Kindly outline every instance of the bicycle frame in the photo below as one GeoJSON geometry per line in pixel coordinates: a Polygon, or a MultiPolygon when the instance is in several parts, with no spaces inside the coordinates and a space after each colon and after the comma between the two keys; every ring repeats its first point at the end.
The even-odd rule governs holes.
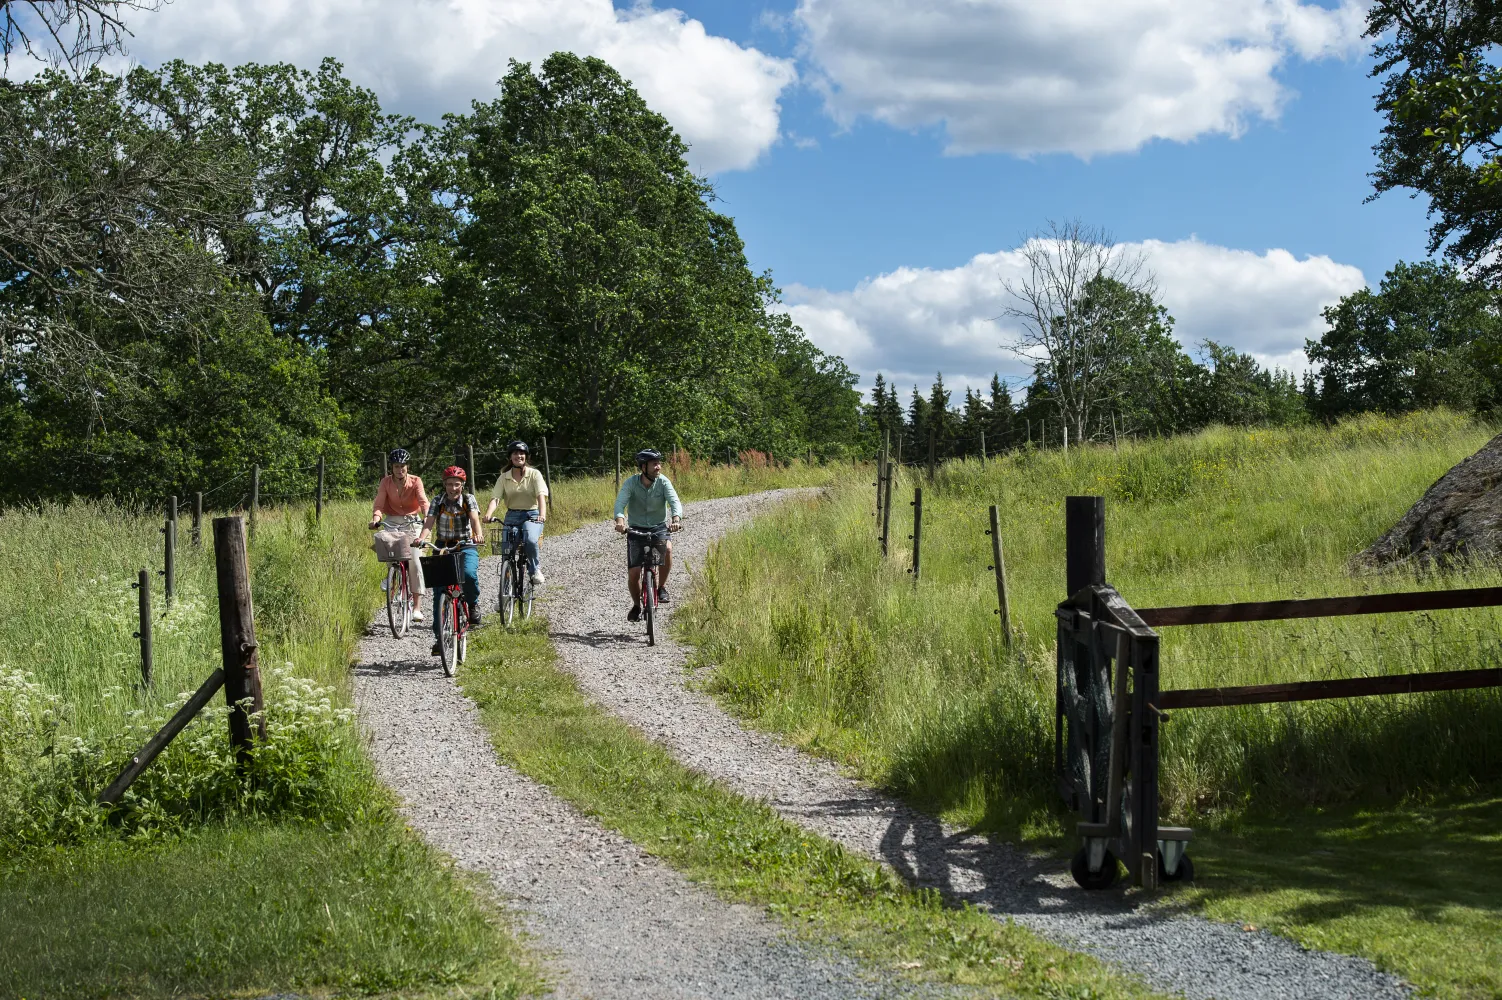
{"type": "MultiPolygon", "coordinates": [[[[464,661],[467,651],[467,636],[471,628],[467,615],[461,614],[460,609],[464,602],[462,581],[443,587],[433,610],[439,633],[440,659],[445,675],[452,676],[456,664],[464,661]],[[445,649],[442,634],[445,628],[453,637],[452,655],[445,649]]],[[[478,548],[479,542],[469,542],[443,548],[438,547],[425,540],[414,547],[428,548],[433,555],[446,555],[468,548],[478,548]]]]}
{"type": "MultiPolygon", "coordinates": [[[[497,582],[497,610],[506,626],[513,624],[516,606],[522,607],[522,618],[530,617],[532,598],[530,575],[525,552],[525,530],[522,524],[506,524],[502,520],[499,536],[503,561],[497,582]],[[510,581],[508,594],[507,577],[510,581]]],[[[527,519],[528,523],[540,522],[541,518],[535,515],[527,519]]],[[[492,547],[496,541],[493,537],[492,547]]]]}

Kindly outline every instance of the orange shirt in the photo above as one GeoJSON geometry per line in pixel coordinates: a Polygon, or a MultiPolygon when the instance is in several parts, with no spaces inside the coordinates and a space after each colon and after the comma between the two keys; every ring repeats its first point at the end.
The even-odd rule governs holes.
{"type": "Polygon", "coordinates": [[[373,508],[389,516],[403,516],[425,512],[428,506],[428,500],[421,477],[408,473],[406,488],[399,487],[392,475],[387,475],[381,480],[373,508]]]}

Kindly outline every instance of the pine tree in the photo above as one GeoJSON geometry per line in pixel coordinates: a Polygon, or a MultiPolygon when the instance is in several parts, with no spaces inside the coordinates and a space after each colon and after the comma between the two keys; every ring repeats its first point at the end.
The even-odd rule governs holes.
{"type": "Polygon", "coordinates": [[[1000,379],[999,374],[994,374],[991,381],[987,433],[988,448],[997,452],[1016,447],[1021,444],[1016,428],[1015,413],[1008,386],[1000,379]]]}

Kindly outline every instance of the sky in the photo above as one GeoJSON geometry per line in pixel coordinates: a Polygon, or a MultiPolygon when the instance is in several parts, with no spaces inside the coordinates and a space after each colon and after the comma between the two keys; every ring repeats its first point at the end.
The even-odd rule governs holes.
{"type": "Polygon", "coordinates": [[[510,59],[537,62],[558,48],[603,57],[619,69],[689,142],[691,164],[713,181],[721,209],[735,218],[753,270],[771,270],[789,312],[818,346],[844,357],[866,388],[878,370],[901,387],[928,386],[939,371],[954,389],[1026,377],[1008,285],[1023,277],[1019,247],[1050,223],[1074,220],[1103,229],[1146,264],[1186,350],[1210,339],[1252,353],[1265,364],[1304,370],[1303,342],[1324,330],[1321,309],[1382,276],[1395,262],[1426,256],[1426,204],[1396,192],[1368,202],[1378,130],[1362,4],[1353,2],[1146,0],[687,0],[674,6],[587,0],[177,0],[131,20],[130,58],[148,66],[172,57],[233,63],[284,60],[310,67],[332,54],[389,109],[431,120],[493,96],[510,59]]]}

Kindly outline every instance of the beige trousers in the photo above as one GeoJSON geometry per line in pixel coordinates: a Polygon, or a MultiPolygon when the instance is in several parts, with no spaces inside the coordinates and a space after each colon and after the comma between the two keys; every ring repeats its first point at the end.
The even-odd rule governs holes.
{"type": "MultiPolygon", "coordinates": [[[[422,514],[399,516],[383,516],[382,522],[384,529],[403,532],[410,539],[415,539],[420,531],[423,521],[422,514]]],[[[427,593],[418,551],[414,549],[411,557],[406,561],[409,575],[409,582],[415,596],[420,596],[427,593]]]]}

